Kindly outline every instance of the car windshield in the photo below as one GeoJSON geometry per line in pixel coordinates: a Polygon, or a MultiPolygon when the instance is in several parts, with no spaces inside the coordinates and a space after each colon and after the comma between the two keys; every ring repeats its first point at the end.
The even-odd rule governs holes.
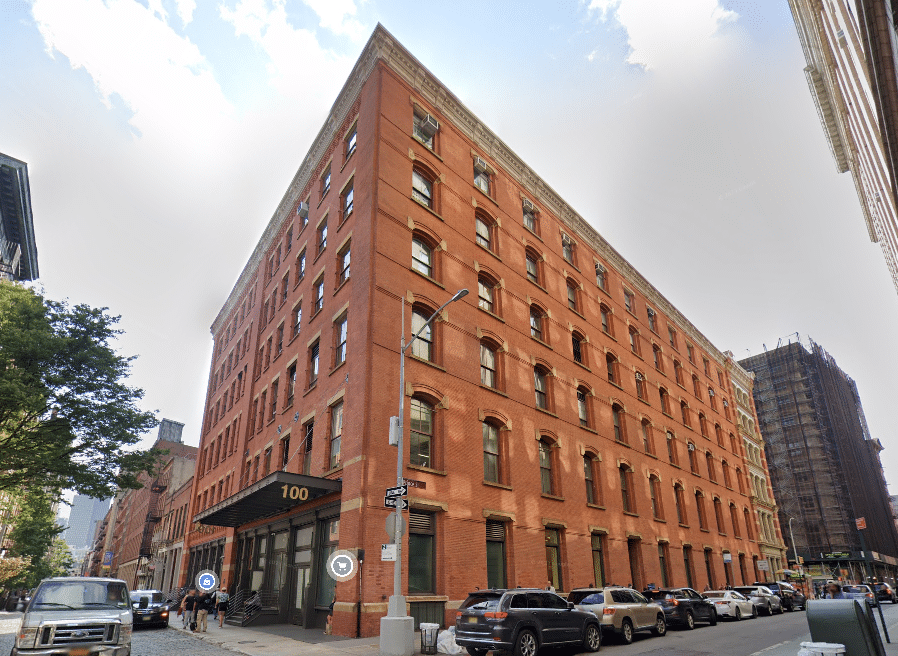
{"type": "Polygon", "coordinates": [[[574,590],[569,593],[567,600],[575,604],[589,604],[602,603],[602,598],[601,600],[602,593],[592,590],[574,590]],[[589,599],[594,597],[599,597],[599,601],[585,601],[589,599]]]}
{"type": "Polygon", "coordinates": [[[779,588],[777,584],[772,584],[765,586],[774,593],[779,591],[779,588]]]}
{"type": "Polygon", "coordinates": [[[874,589],[878,591],[884,589],[888,589],[888,585],[880,583],[878,584],[874,584],[874,589]]]}
{"type": "Polygon", "coordinates": [[[70,609],[79,610],[89,608],[105,607],[112,608],[129,608],[127,588],[124,582],[116,581],[92,581],[88,579],[76,581],[48,581],[41,584],[32,599],[32,607],[39,608],[43,610],[66,610],[70,609]]]}
{"type": "Polygon", "coordinates": [[[726,593],[721,591],[710,591],[703,593],[703,596],[707,598],[724,598],[726,595],[726,593]]]}
{"type": "Polygon", "coordinates": [[[842,588],[844,593],[866,593],[869,589],[865,586],[857,585],[847,585],[842,588]]]}
{"type": "Polygon", "coordinates": [[[149,603],[162,603],[166,600],[164,596],[161,592],[131,591],[130,596],[132,603],[136,604],[140,602],[142,598],[147,598],[149,603]]]}
{"type": "Polygon", "coordinates": [[[733,589],[745,595],[757,595],[761,593],[757,588],[743,587],[737,587],[733,589]]]}
{"type": "Polygon", "coordinates": [[[572,601],[572,603],[584,605],[596,605],[604,603],[604,593],[594,593],[590,594],[579,601],[572,601]]]}
{"type": "Polygon", "coordinates": [[[474,595],[470,595],[462,605],[460,609],[479,610],[493,610],[497,609],[502,595],[494,594],[476,594],[474,595]]]}
{"type": "Polygon", "coordinates": [[[644,594],[648,599],[653,600],[662,600],[673,599],[675,598],[675,594],[669,591],[647,590],[644,594]]]}

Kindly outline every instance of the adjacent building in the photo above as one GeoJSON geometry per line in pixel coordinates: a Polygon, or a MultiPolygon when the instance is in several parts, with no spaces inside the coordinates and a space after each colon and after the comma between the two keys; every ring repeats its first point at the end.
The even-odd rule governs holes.
{"type": "Polygon", "coordinates": [[[776,348],[742,360],[740,364],[755,375],[754,399],[760,428],[766,442],[765,453],[774,495],[779,505],[779,519],[783,528],[790,524],[794,542],[786,530],[791,559],[795,549],[811,574],[822,580],[839,576],[852,580],[864,579],[863,555],[856,519],[863,518],[866,524],[864,535],[875,577],[892,581],[898,572],[898,534],[879,456],[883,444],[869,434],[856,384],[821,346],[808,339],[779,343],[776,348]]]}
{"type": "Polygon", "coordinates": [[[804,70],[817,111],[838,172],[850,172],[857,192],[865,225],[871,241],[879,243],[894,283],[898,288],[898,217],[895,212],[898,193],[898,81],[895,66],[898,40],[890,2],[886,0],[788,0],[807,64],[804,70]]]}
{"type": "MultiPolygon", "coordinates": [[[[212,327],[214,346],[186,540],[182,583],[192,582],[199,569],[217,570],[238,601],[252,590],[261,592],[261,611],[231,620],[323,626],[333,601],[335,633],[376,635],[392,589],[393,564],[379,558],[386,541],[384,490],[396,483],[396,451],[387,442],[388,427],[403,395],[406,427],[404,476],[411,481],[403,585],[413,617],[451,624],[457,606],[476,586],[552,586],[561,591],[592,584],[724,586],[752,582],[765,574],[761,563],[782,543],[775,514],[762,535],[734,400],[733,375],[749,378],[406,49],[378,25],[212,327]],[[363,559],[361,579],[336,584],[324,571],[327,557],[336,549],[354,549],[363,559]],[[407,351],[405,386],[399,390],[399,343],[421,332],[407,351]],[[429,328],[426,320],[462,287],[472,293],[446,308],[429,328]]],[[[751,469],[767,476],[763,459],[751,469]]]]}
{"type": "Polygon", "coordinates": [[[81,494],[76,494],[72,503],[66,529],[62,535],[63,538],[73,551],[91,546],[95,537],[97,524],[103,520],[110,507],[110,499],[97,499],[81,494]]]}
{"type": "Polygon", "coordinates": [[[0,276],[10,280],[26,281],[37,279],[39,275],[38,260],[32,213],[28,171],[26,163],[0,153],[0,276]]]}

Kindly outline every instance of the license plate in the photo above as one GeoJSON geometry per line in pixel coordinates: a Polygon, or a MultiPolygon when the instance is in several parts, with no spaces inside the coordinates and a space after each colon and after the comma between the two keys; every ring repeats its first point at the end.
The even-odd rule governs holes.
{"type": "Polygon", "coordinates": [[[144,621],[148,621],[152,619],[150,616],[145,616],[141,618],[144,621]]]}
{"type": "Polygon", "coordinates": [[[465,620],[469,623],[476,623],[478,622],[478,618],[475,616],[470,616],[465,620]]]}
{"type": "Polygon", "coordinates": [[[88,656],[90,652],[90,648],[76,648],[72,649],[68,652],[70,656],[88,656]]]}

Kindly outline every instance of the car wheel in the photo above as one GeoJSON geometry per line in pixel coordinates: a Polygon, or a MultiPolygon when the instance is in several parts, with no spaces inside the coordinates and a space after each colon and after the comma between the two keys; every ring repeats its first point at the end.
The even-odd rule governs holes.
{"type": "Polygon", "coordinates": [[[898,597],[892,597],[892,603],[894,604],[898,604],[898,597]]]}
{"type": "Polygon", "coordinates": [[[536,637],[530,630],[524,630],[519,634],[514,646],[514,656],[536,656],[538,649],[536,637]]]}
{"type": "Polygon", "coordinates": [[[632,644],[634,636],[634,630],[631,621],[628,619],[624,619],[622,623],[620,636],[623,643],[628,645],[632,644]]]}
{"type": "Polygon", "coordinates": [[[753,619],[758,617],[758,614],[757,609],[753,604],[752,609],[752,614],[751,616],[753,619]]]}
{"type": "Polygon", "coordinates": [[[739,607],[736,607],[734,617],[735,621],[741,621],[742,617],[741,611],[739,607]]]}
{"type": "Polygon", "coordinates": [[[583,644],[585,651],[592,652],[600,651],[601,641],[601,632],[598,626],[594,624],[589,624],[586,628],[583,644]]]}
{"type": "Polygon", "coordinates": [[[712,610],[709,616],[709,626],[716,626],[718,621],[718,616],[716,610],[717,609],[712,609],[712,610]]]}
{"type": "Polygon", "coordinates": [[[667,628],[666,622],[664,617],[662,614],[658,614],[655,625],[652,630],[652,631],[655,636],[662,636],[666,634],[667,628]]]}
{"type": "Polygon", "coordinates": [[[785,613],[784,608],[781,604],[778,609],[778,613],[781,614],[785,613]]]}
{"type": "Polygon", "coordinates": [[[468,647],[466,649],[470,656],[485,656],[488,652],[487,649],[468,647]]]}
{"type": "Polygon", "coordinates": [[[693,613],[691,611],[687,611],[685,618],[685,625],[686,629],[691,630],[695,629],[695,621],[693,613]]]}

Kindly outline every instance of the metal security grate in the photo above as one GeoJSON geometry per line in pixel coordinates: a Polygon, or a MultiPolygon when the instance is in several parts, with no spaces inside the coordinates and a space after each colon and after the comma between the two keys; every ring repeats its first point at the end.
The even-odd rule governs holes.
{"type": "Polygon", "coordinates": [[[486,521],[486,534],[487,540],[494,541],[505,541],[505,524],[502,522],[491,520],[486,521]]]}

